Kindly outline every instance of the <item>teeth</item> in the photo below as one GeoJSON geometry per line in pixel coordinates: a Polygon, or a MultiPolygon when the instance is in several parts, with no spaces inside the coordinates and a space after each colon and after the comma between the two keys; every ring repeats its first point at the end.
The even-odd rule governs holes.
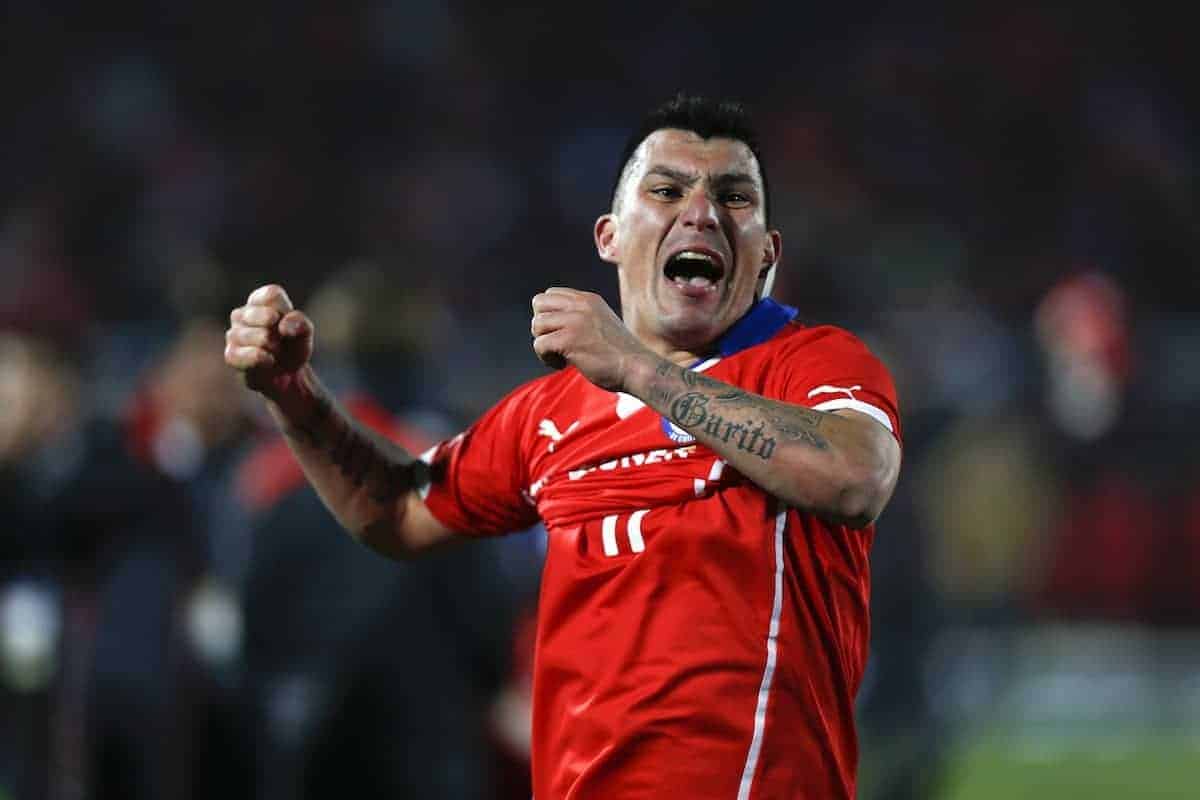
{"type": "Polygon", "coordinates": [[[679,287],[688,286],[703,288],[709,288],[714,286],[713,282],[707,278],[700,276],[695,276],[689,279],[680,276],[673,279],[674,283],[679,287]]]}
{"type": "Polygon", "coordinates": [[[689,287],[694,289],[713,290],[723,275],[723,270],[719,265],[718,259],[707,253],[690,250],[684,250],[672,256],[666,267],[667,274],[679,288],[689,287]],[[684,260],[694,262],[691,266],[681,264],[684,260]],[[704,266],[700,266],[701,261],[704,266]]]}

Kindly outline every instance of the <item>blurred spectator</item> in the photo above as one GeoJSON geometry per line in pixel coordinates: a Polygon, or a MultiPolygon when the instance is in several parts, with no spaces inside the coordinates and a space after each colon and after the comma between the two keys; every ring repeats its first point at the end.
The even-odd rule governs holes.
{"type": "Polygon", "coordinates": [[[1061,509],[1043,558],[1046,574],[1038,587],[1036,597],[1045,612],[1060,617],[1085,620],[1128,621],[1152,619],[1152,594],[1158,582],[1155,557],[1161,526],[1159,511],[1146,488],[1113,466],[1101,466],[1093,478],[1077,480],[1061,509]],[[1088,552],[1089,558],[1079,558],[1082,552],[1088,552]]]}
{"type": "Polygon", "coordinates": [[[56,348],[38,336],[12,331],[0,332],[0,793],[35,800],[49,796],[49,764],[53,750],[51,723],[55,684],[62,669],[62,560],[66,522],[62,501],[69,485],[77,477],[83,461],[82,413],[79,375],[74,365],[56,348]]]}
{"type": "Polygon", "coordinates": [[[1096,271],[1087,271],[1055,284],[1038,305],[1034,319],[1036,336],[1046,361],[1047,406],[1052,418],[1064,432],[1075,438],[1087,440],[1100,438],[1112,428],[1120,417],[1125,389],[1133,373],[1126,295],[1113,280],[1096,271]]]}
{"type": "Polygon", "coordinates": [[[50,767],[56,782],[54,796],[131,797],[184,797],[221,789],[221,777],[235,773],[240,749],[228,736],[209,736],[228,722],[219,718],[223,705],[208,670],[229,648],[217,638],[188,638],[187,612],[200,578],[219,569],[238,524],[227,475],[234,445],[247,422],[243,410],[224,401],[237,387],[210,354],[222,345],[222,327],[212,320],[188,320],[142,377],[125,416],[114,422],[98,418],[89,424],[82,466],[58,504],[68,523],[60,567],[68,594],[65,606],[66,658],[56,712],[58,750],[50,767]],[[207,757],[224,764],[221,771],[213,772],[207,757]]]}
{"type": "Polygon", "coordinates": [[[954,608],[958,622],[1013,622],[1018,618],[1023,599],[1038,582],[1039,565],[1044,561],[1042,542],[1049,528],[1052,513],[1060,506],[1060,491],[1047,453],[1043,452],[1039,429],[1026,418],[1011,415],[1002,417],[964,419],[950,426],[913,468],[918,473],[917,494],[922,526],[929,532],[931,569],[940,597],[954,608]]]}

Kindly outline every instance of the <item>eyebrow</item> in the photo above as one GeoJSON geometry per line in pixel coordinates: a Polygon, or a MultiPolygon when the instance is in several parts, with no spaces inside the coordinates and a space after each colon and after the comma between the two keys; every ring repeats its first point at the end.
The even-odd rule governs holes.
{"type": "MultiPolygon", "coordinates": [[[[671,179],[688,186],[695,184],[702,177],[696,173],[687,172],[664,165],[653,165],[647,169],[646,176],[657,175],[671,179]]],[[[757,183],[751,174],[743,172],[719,173],[711,177],[711,183],[715,186],[726,186],[739,183],[748,183],[757,187],[757,183]]]]}

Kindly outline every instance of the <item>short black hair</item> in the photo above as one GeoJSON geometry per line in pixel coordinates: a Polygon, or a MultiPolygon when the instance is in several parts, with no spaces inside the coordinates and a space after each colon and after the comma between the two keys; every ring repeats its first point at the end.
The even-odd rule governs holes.
{"type": "Polygon", "coordinates": [[[648,113],[626,141],[613,182],[611,195],[614,206],[624,177],[630,162],[642,142],[654,132],[665,129],[675,129],[693,132],[704,139],[726,138],[742,142],[747,146],[757,161],[763,186],[763,199],[764,213],[769,219],[767,199],[769,195],[767,172],[757,134],[751,124],[747,110],[741,103],[733,100],[720,100],[681,92],[648,113]]]}

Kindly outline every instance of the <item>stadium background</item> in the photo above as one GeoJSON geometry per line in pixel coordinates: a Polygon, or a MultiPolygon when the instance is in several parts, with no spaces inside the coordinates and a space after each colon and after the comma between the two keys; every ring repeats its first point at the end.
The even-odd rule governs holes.
{"type": "Polygon", "coordinates": [[[365,796],[526,798],[521,730],[539,531],[395,568],[347,547],[296,477],[258,411],[219,363],[225,315],[256,285],[277,280],[317,318],[320,369],[361,415],[415,445],[458,429],[512,385],[542,372],[528,345],[528,298],[549,284],[596,289],[615,303],[615,278],[591,248],[590,223],[604,209],[624,131],[647,109],[680,88],[741,98],[757,113],[772,181],[772,217],[786,238],[776,297],[799,307],[805,320],[841,323],[868,340],[896,374],[906,426],[906,468],[876,540],[873,657],[861,701],[863,798],[1194,797],[1200,785],[1200,468],[1194,422],[1200,394],[1196,48],[1183,21],[1133,4],[938,4],[612,3],[586,9],[422,0],[279,3],[35,3],[16,0],[0,16],[0,544],[0,797],[298,797],[357,791],[365,796]]]}

